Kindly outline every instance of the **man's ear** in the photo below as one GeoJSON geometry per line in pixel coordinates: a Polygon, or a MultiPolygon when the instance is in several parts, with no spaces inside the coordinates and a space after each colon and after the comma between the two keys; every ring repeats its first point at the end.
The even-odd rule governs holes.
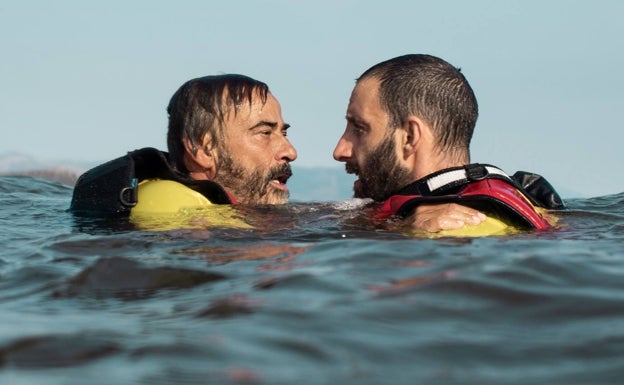
{"type": "Polygon", "coordinates": [[[417,117],[412,115],[408,119],[404,126],[404,130],[403,147],[404,156],[407,157],[411,155],[417,151],[418,147],[422,145],[422,141],[426,138],[429,127],[423,120],[417,117]]]}
{"type": "Polygon", "coordinates": [[[216,174],[216,159],[213,155],[212,143],[207,134],[203,141],[203,145],[199,148],[192,144],[188,138],[184,139],[184,145],[186,152],[185,158],[187,159],[186,165],[192,177],[197,178],[198,174],[204,174],[207,179],[213,179],[216,174]]]}

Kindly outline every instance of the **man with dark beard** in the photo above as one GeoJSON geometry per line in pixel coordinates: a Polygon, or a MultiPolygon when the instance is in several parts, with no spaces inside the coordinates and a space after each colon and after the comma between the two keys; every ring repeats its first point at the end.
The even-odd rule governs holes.
{"type": "Polygon", "coordinates": [[[531,229],[544,229],[550,226],[534,207],[535,201],[499,169],[488,165],[470,164],[469,146],[478,115],[477,101],[470,86],[460,70],[440,59],[429,55],[405,55],[382,62],[365,71],[357,80],[346,113],[347,126],[333,153],[335,159],[346,163],[346,172],[357,174],[359,178],[354,184],[354,197],[373,199],[381,203],[375,216],[381,219],[392,217],[404,217],[413,228],[434,232],[447,229],[460,229],[467,225],[480,225],[491,219],[501,220],[493,227],[496,231],[517,223],[531,229]]]}

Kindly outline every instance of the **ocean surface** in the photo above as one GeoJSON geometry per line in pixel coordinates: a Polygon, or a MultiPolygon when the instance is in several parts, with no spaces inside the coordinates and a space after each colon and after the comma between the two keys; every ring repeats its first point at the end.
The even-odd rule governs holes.
{"type": "Polygon", "coordinates": [[[141,231],[122,221],[99,221],[76,218],[67,212],[73,189],[58,183],[29,177],[0,177],[0,384],[384,384],[621,384],[624,377],[624,194],[567,200],[568,210],[560,214],[559,228],[555,231],[473,239],[425,239],[377,228],[362,220],[358,201],[295,203],[282,207],[247,210],[240,214],[257,225],[256,229],[203,228],[165,231],[141,231]]]}

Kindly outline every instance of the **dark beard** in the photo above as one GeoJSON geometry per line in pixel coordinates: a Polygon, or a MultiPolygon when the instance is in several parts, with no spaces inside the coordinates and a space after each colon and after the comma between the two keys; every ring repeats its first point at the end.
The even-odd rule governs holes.
{"type": "Polygon", "coordinates": [[[371,198],[376,201],[384,201],[397,191],[411,182],[411,177],[407,169],[403,168],[399,163],[395,150],[395,142],[393,137],[388,135],[366,159],[361,167],[351,164],[346,163],[346,169],[348,173],[357,173],[361,182],[354,189],[354,197],[359,198],[371,198]]]}
{"type": "Polygon", "coordinates": [[[251,204],[282,204],[288,202],[289,195],[289,191],[274,189],[269,189],[269,183],[273,180],[285,176],[288,178],[292,175],[291,166],[287,163],[283,164],[270,169],[268,174],[264,175],[260,170],[256,169],[251,172],[251,174],[246,174],[244,168],[235,164],[232,158],[228,156],[220,157],[217,175],[214,181],[231,190],[240,203],[251,204]]]}

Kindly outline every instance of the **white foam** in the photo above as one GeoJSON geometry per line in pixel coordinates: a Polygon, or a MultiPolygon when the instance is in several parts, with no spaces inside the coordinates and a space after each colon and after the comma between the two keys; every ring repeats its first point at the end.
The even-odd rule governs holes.
{"type": "Polygon", "coordinates": [[[332,203],[332,206],[334,209],[344,211],[352,210],[360,208],[372,202],[372,199],[351,198],[346,200],[332,203]]]}

